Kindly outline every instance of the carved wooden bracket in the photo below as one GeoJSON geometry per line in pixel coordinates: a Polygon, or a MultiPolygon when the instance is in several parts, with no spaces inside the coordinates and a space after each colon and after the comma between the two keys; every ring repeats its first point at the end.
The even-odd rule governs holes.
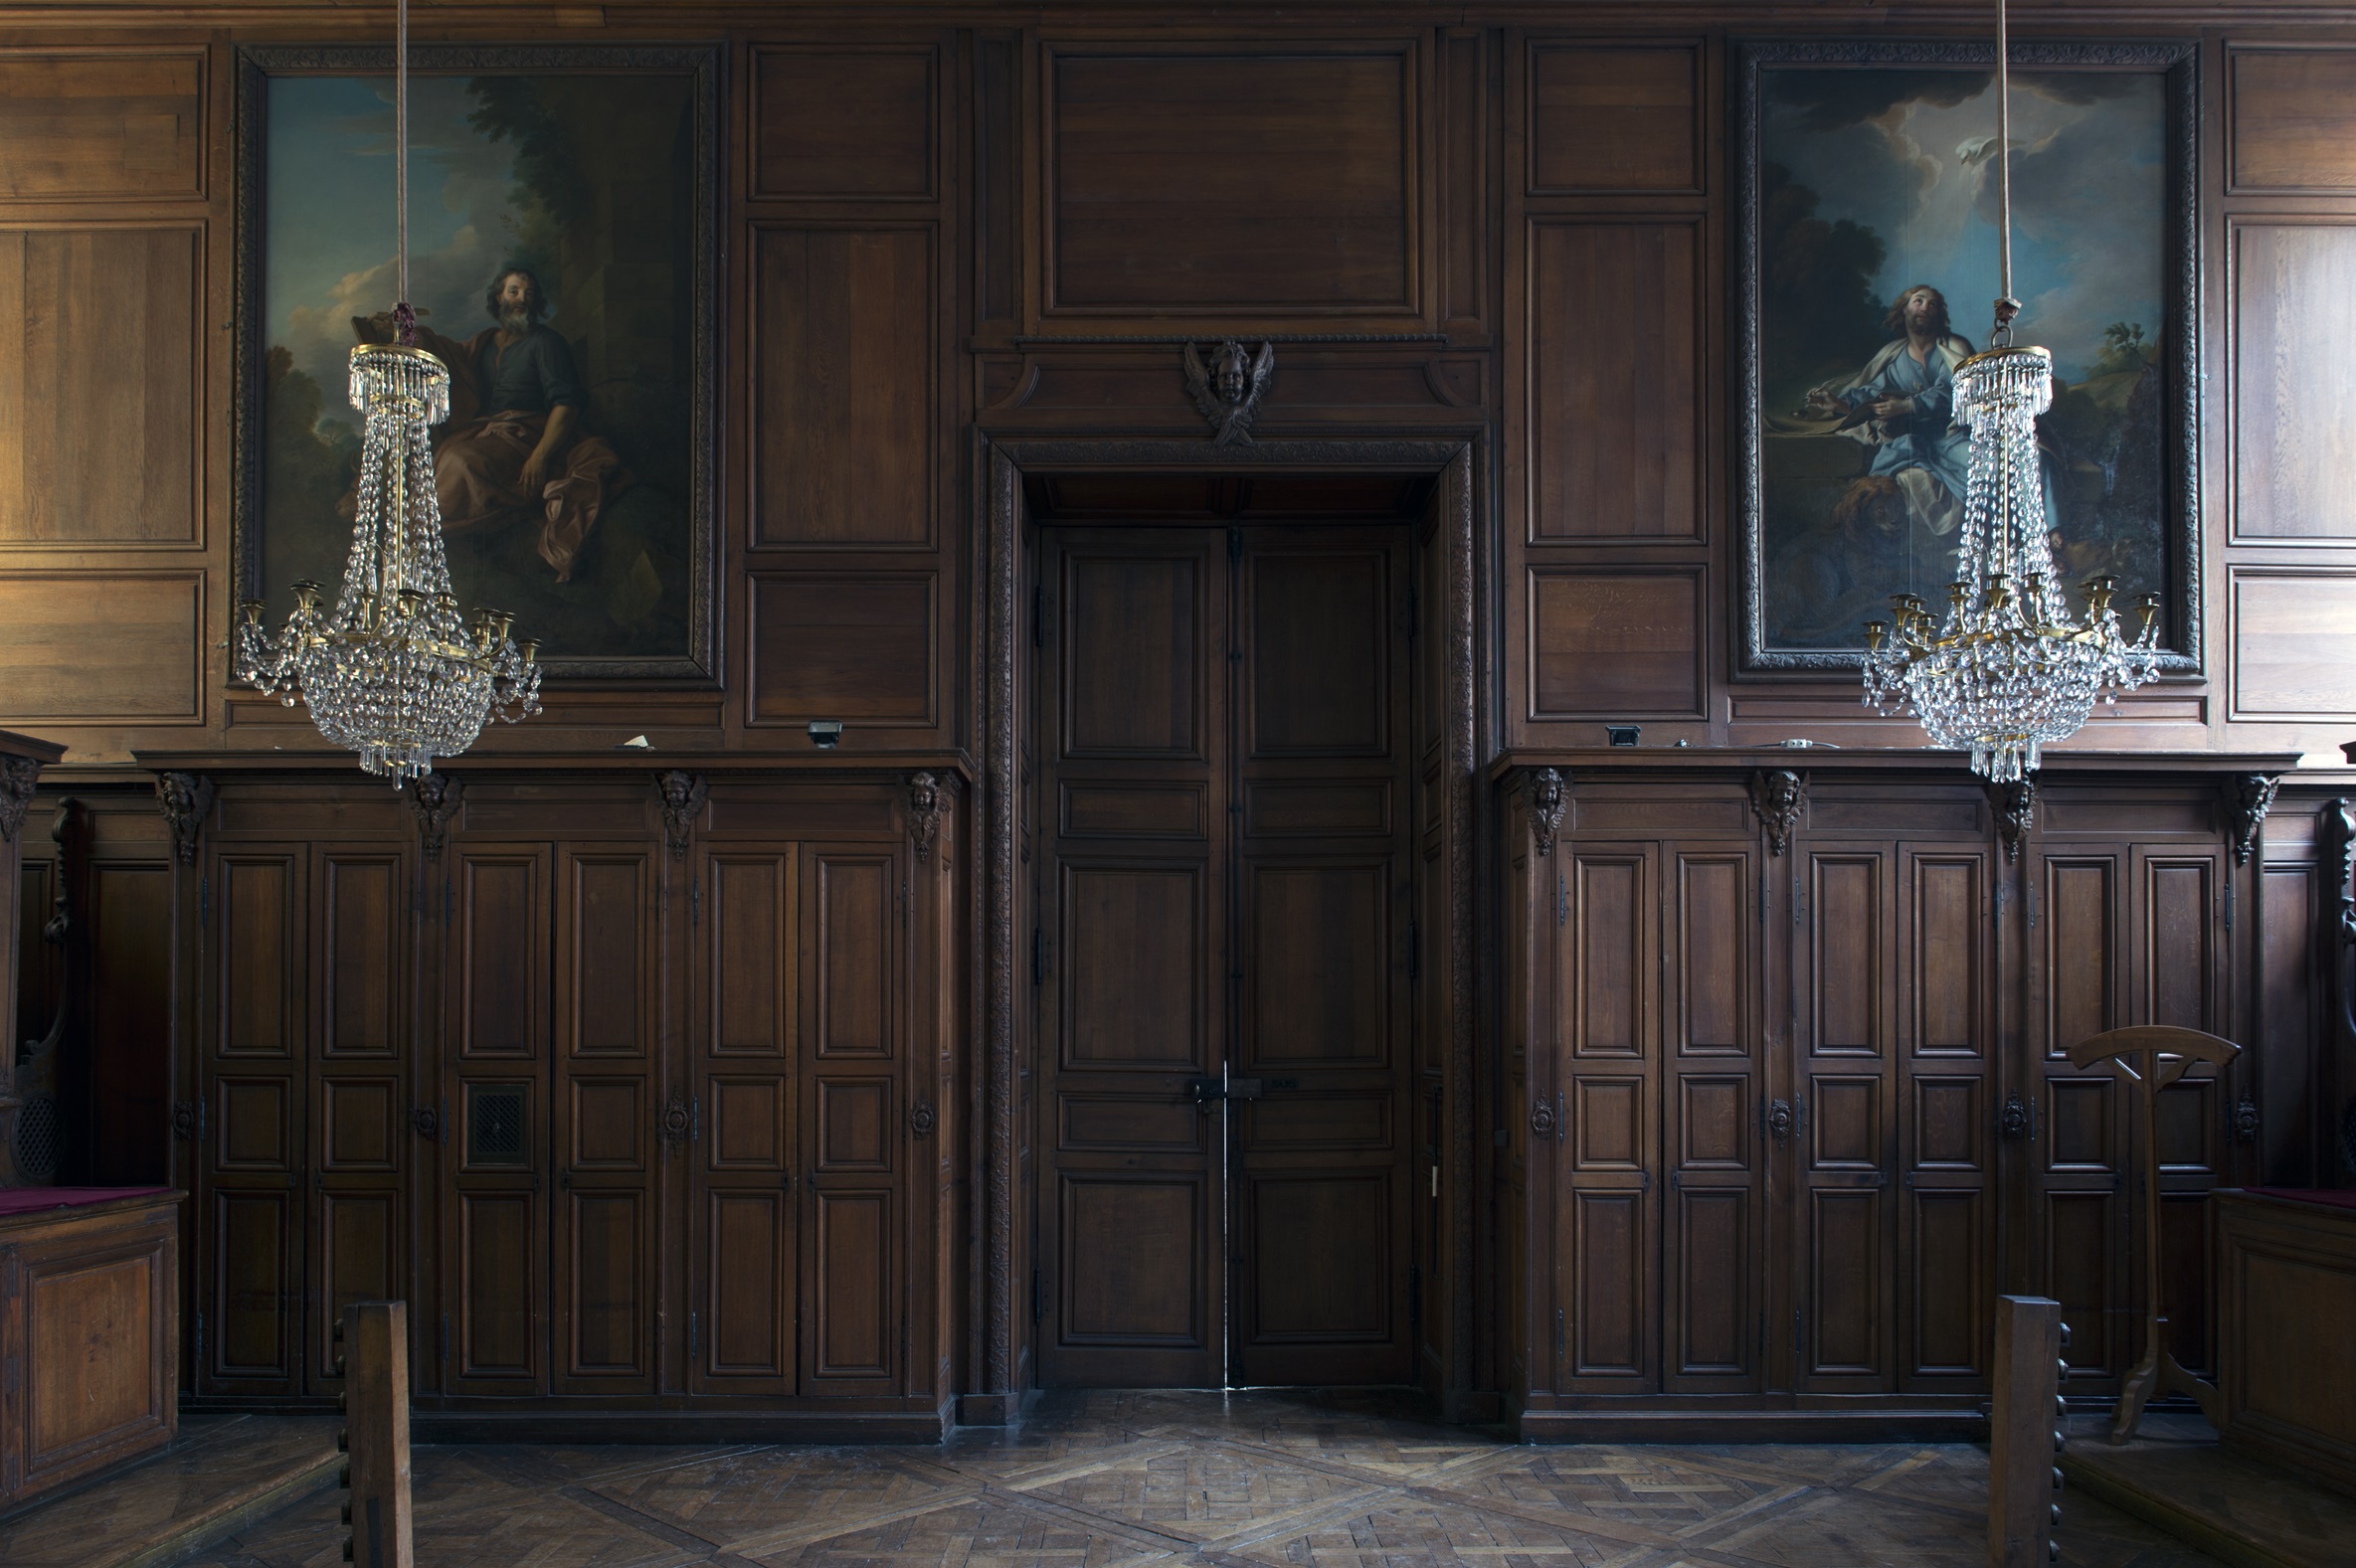
{"type": "Polygon", "coordinates": [[[947,807],[935,776],[927,771],[912,775],[909,781],[910,831],[918,861],[927,860],[937,840],[947,807]]]}
{"type": "Polygon", "coordinates": [[[461,781],[442,773],[429,773],[411,782],[408,786],[409,802],[419,825],[422,852],[428,862],[438,861],[447,839],[447,825],[458,808],[463,788],[461,781]]]}
{"type": "Polygon", "coordinates": [[[2317,836],[2324,875],[2323,888],[2335,904],[2335,914],[2326,928],[2336,932],[2340,945],[2356,944],[2356,891],[2350,887],[2351,873],[2356,870],[2356,807],[2345,797],[2330,800],[2318,814],[2317,836]]]}
{"type": "Polygon", "coordinates": [[[2255,849],[2259,833],[2275,799],[2279,784],[2278,778],[2247,774],[2233,779],[2228,784],[2228,804],[2234,828],[2234,852],[2236,865],[2247,865],[2255,849]]]}
{"type": "Polygon", "coordinates": [[[2017,861],[2021,846],[2032,823],[2035,803],[2035,780],[2026,779],[1990,785],[1990,792],[1995,810],[1997,828],[2007,862],[2017,861]]]}
{"type": "Polygon", "coordinates": [[[1750,802],[1766,831],[1771,856],[1780,856],[1785,853],[1805,805],[1806,793],[1806,775],[1786,770],[1762,770],[1753,774],[1749,784],[1750,802]]]}
{"type": "Polygon", "coordinates": [[[657,774],[654,783],[660,799],[667,839],[673,856],[683,857],[687,854],[694,825],[708,794],[708,784],[699,776],[674,770],[657,774]]]}
{"type": "Polygon", "coordinates": [[[34,792],[41,766],[39,759],[14,755],[0,758],[0,842],[13,841],[19,832],[34,792]]]}
{"type": "Polygon", "coordinates": [[[1530,782],[1531,810],[1537,851],[1540,856],[1550,856],[1558,829],[1566,808],[1568,780],[1565,775],[1552,768],[1541,768],[1535,771],[1530,782]]]}
{"type": "Polygon", "coordinates": [[[930,1136],[937,1125],[936,1113],[929,1100],[919,1099],[909,1112],[909,1123],[914,1135],[921,1138],[930,1136]]]}
{"type": "Polygon", "coordinates": [[[168,771],[159,777],[156,787],[160,806],[168,822],[180,862],[193,865],[198,851],[203,825],[215,795],[215,786],[208,777],[168,771]]]}

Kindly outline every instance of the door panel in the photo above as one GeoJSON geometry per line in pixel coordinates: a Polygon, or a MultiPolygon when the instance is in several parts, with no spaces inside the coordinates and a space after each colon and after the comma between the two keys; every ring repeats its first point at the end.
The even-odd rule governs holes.
{"type": "MultiPolygon", "coordinates": [[[[556,1106],[569,1106],[570,1090],[552,1101],[551,1001],[555,957],[552,915],[555,851],[545,844],[460,843],[454,844],[445,993],[452,1049],[445,1069],[453,1122],[446,1138],[445,1287],[450,1305],[448,1390],[456,1396],[542,1396],[552,1389],[548,1334],[552,1271],[570,1300],[574,1286],[570,1265],[552,1258],[551,1219],[570,1232],[570,1208],[551,1205],[547,1178],[554,1160],[556,1106]]],[[[578,1007],[568,1007],[564,1024],[570,1059],[578,1007]]],[[[560,916],[570,938],[581,922],[569,910],[560,916]]]]}
{"type": "Polygon", "coordinates": [[[215,1010],[201,1088],[208,1127],[199,1168],[200,1222],[211,1230],[200,1247],[199,1314],[194,1355],[198,1392],[292,1395],[302,1391],[305,1203],[300,1186],[309,1122],[306,1009],[309,956],[302,923],[310,866],[305,851],[241,848],[212,855],[208,876],[219,903],[218,958],[210,978],[215,1010]]]}
{"type": "Polygon", "coordinates": [[[1662,1135],[1671,1192],[1663,1199],[1663,1304],[1668,1315],[1663,1385],[1672,1392],[1744,1393],[1760,1386],[1757,1350],[1762,1303],[1757,1275],[1763,1170],[1759,1147],[1758,1075],[1762,1054],[1758,1020],[1755,851],[1750,846],[1680,843],[1665,848],[1671,895],[1665,911],[1664,1012],[1669,1028],[1662,1135]]]}
{"type": "Polygon", "coordinates": [[[1226,836],[1232,793],[1223,757],[1228,729],[1227,565],[1223,537],[1192,529],[1131,532],[1049,529],[1043,554],[1039,658],[1043,800],[1059,803],[1037,831],[1045,855],[1031,976],[1039,997],[1040,1066],[1049,1079],[1039,1108],[1048,1149],[1040,1197],[1039,1380],[1043,1386],[1210,1386],[1222,1381],[1225,1291],[1223,1122],[1218,1105],[1188,1096],[1189,1079],[1216,1078],[1223,1069],[1227,957],[1226,836]]]}
{"type": "Polygon", "coordinates": [[[314,1230],[309,1269],[308,1380],[312,1392],[332,1392],[343,1385],[334,1370],[333,1330],[351,1302],[405,1297],[410,1263],[405,1213],[411,1160],[408,1126],[410,1010],[401,979],[410,972],[408,923],[403,917],[410,877],[407,850],[324,847],[312,853],[312,960],[318,983],[313,1082],[314,1230]]]}
{"type": "Polygon", "coordinates": [[[795,1392],[798,1302],[797,1132],[795,1023],[799,1010],[797,858],[791,847],[733,846],[704,850],[701,863],[704,911],[696,948],[696,1001],[687,1149],[697,1238],[691,1279],[689,1384],[698,1393],[782,1396],[795,1392]]]}
{"type": "Polygon", "coordinates": [[[799,1298],[808,1305],[801,1369],[805,1394],[873,1394],[899,1390],[908,1307],[900,1293],[904,1264],[894,1250],[906,1125],[892,1043],[897,1037],[893,1005],[902,976],[893,892],[902,874],[895,858],[872,849],[810,845],[802,859],[806,1028],[814,1047],[798,1065],[799,1149],[805,1173],[807,1236],[799,1298]]]}
{"type": "Polygon", "coordinates": [[[657,1004],[657,898],[663,858],[637,845],[566,844],[557,846],[555,1013],[552,1154],[558,1192],[553,1209],[554,1388],[561,1393],[621,1395],[654,1391],[653,1114],[657,1004]]]}

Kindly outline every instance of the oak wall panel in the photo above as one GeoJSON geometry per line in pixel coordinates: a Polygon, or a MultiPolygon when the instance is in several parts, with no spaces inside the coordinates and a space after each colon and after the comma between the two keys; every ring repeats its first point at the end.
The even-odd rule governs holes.
{"type": "Polygon", "coordinates": [[[202,641],[204,577],[198,572],[108,572],[100,574],[0,573],[0,723],[29,720],[32,727],[54,722],[130,720],[164,724],[198,722],[204,713],[198,678],[207,665],[202,641]]]}
{"type": "Polygon", "coordinates": [[[2356,96],[2347,87],[2356,77],[2356,49],[2323,49],[2298,51],[2233,50],[2228,56],[2230,106],[2230,189],[2235,190],[2356,192],[2356,96]]]}
{"type": "Polygon", "coordinates": [[[1314,313],[1411,313],[1419,309],[1418,58],[1412,45],[1256,51],[1207,47],[1183,53],[1050,51],[1045,64],[1047,297],[1048,312],[1314,313]]]}
{"type": "Polygon", "coordinates": [[[14,53],[0,58],[0,199],[29,200],[194,197],[203,195],[204,55],[192,50],[170,53],[113,52],[84,55],[14,53]]]}
{"type": "Polygon", "coordinates": [[[935,619],[938,579],[933,573],[793,575],[756,573],[751,578],[747,709],[750,725],[796,725],[818,719],[839,719],[855,727],[927,728],[938,722],[935,619]]]}
{"type": "Polygon", "coordinates": [[[1699,193],[1703,186],[1700,47],[1603,46],[1539,43],[1528,56],[1530,115],[1528,189],[1533,196],[1604,192],[1699,193]]]}
{"type": "Polygon", "coordinates": [[[1529,572],[1530,663],[1530,719],[1542,720],[1588,715],[1701,716],[1702,585],[1699,571],[1669,569],[1656,572],[1593,572],[1538,567],[1529,572]]]}
{"type": "Polygon", "coordinates": [[[1530,537],[1534,543],[1697,539],[1702,535],[1703,388],[1700,229],[1699,221],[1611,222],[1534,221],[1530,239],[1530,398],[1527,436],[1531,476],[1530,537]]]}
{"type": "Polygon", "coordinates": [[[937,447],[933,425],[940,381],[935,369],[935,239],[929,226],[891,229],[762,229],[756,237],[757,336],[754,400],[755,459],[753,541],[754,547],[929,548],[935,530],[937,447]]]}
{"type": "Polygon", "coordinates": [[[195,544],[200,536],[197,496],[202,469],[195,411],[202,406],[196,372],[202,316],[198,298],[198,232],[188,226],[0,230],[0,320],[22,326],[0,336],[0,546],[84,548],[195,544]]]}
{"type": "Polygon", "coordinates": [[[2356,336],[2356,222],[2249,222],[2232,225],[2233,414],[2236,537],[2259,540],[2356,542],[2356,495],[2344,481],[2356,457],[2356,379],[2343,374],[2338,356],[2322,348],[2356,336]]]}
{"type": "Polygon", "coordinates": [[[2233,659],[2232,717],[2239,719],[2344,718],[2356,715],[2356,574],[2238,568],[2229,573],[2233,659]]]}
{"type": "Polygon", "coordinates": [[[752,193],[756,199],[934,198],[938,54],[931,47],[768,47],[755,51],[752,67],[754,107],[752,193]]]}

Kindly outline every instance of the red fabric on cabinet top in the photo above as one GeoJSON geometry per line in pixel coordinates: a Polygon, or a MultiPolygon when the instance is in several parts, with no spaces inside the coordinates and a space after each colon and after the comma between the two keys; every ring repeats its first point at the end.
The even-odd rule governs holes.
{"type": "Polygon", "coordinates": [[[109,1187],[46,1187],[0,1188],[0,1217],[53,1208],[68,1208],[103,1203],[129,1197],[170,1193],[173,1189],[162,1186],[109,1187]]]}

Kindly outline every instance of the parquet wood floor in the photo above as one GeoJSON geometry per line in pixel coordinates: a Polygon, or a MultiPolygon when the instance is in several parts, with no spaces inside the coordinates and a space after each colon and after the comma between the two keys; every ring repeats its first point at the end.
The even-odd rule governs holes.
{"type": "MultiPolygon", "coordinates": [[[[578,1447],[421,1447],[415,1453],[419,1568],[1976,1568],[1983,1562],[1984,1451],[1960,1444],[1764,1447],[1531,1447],[1418,1419],[1405,1398],[1359,1392],[1260,1391],[1231,1395],[1121,1391],[1049,1397],[1032,1421],[1012,1433],[965,1432],[941,1447],[638,1449],[578,1447]]],[[[189,1559],[189,1568],[336,1568],[343,1540],[333,1491],[305,1499],[189,1559]]],[[[2209,1568],[2214,1561],[2089,1498],[2066,1495],[2062,1563],[2085,1568],[2209,1568]]]]}

